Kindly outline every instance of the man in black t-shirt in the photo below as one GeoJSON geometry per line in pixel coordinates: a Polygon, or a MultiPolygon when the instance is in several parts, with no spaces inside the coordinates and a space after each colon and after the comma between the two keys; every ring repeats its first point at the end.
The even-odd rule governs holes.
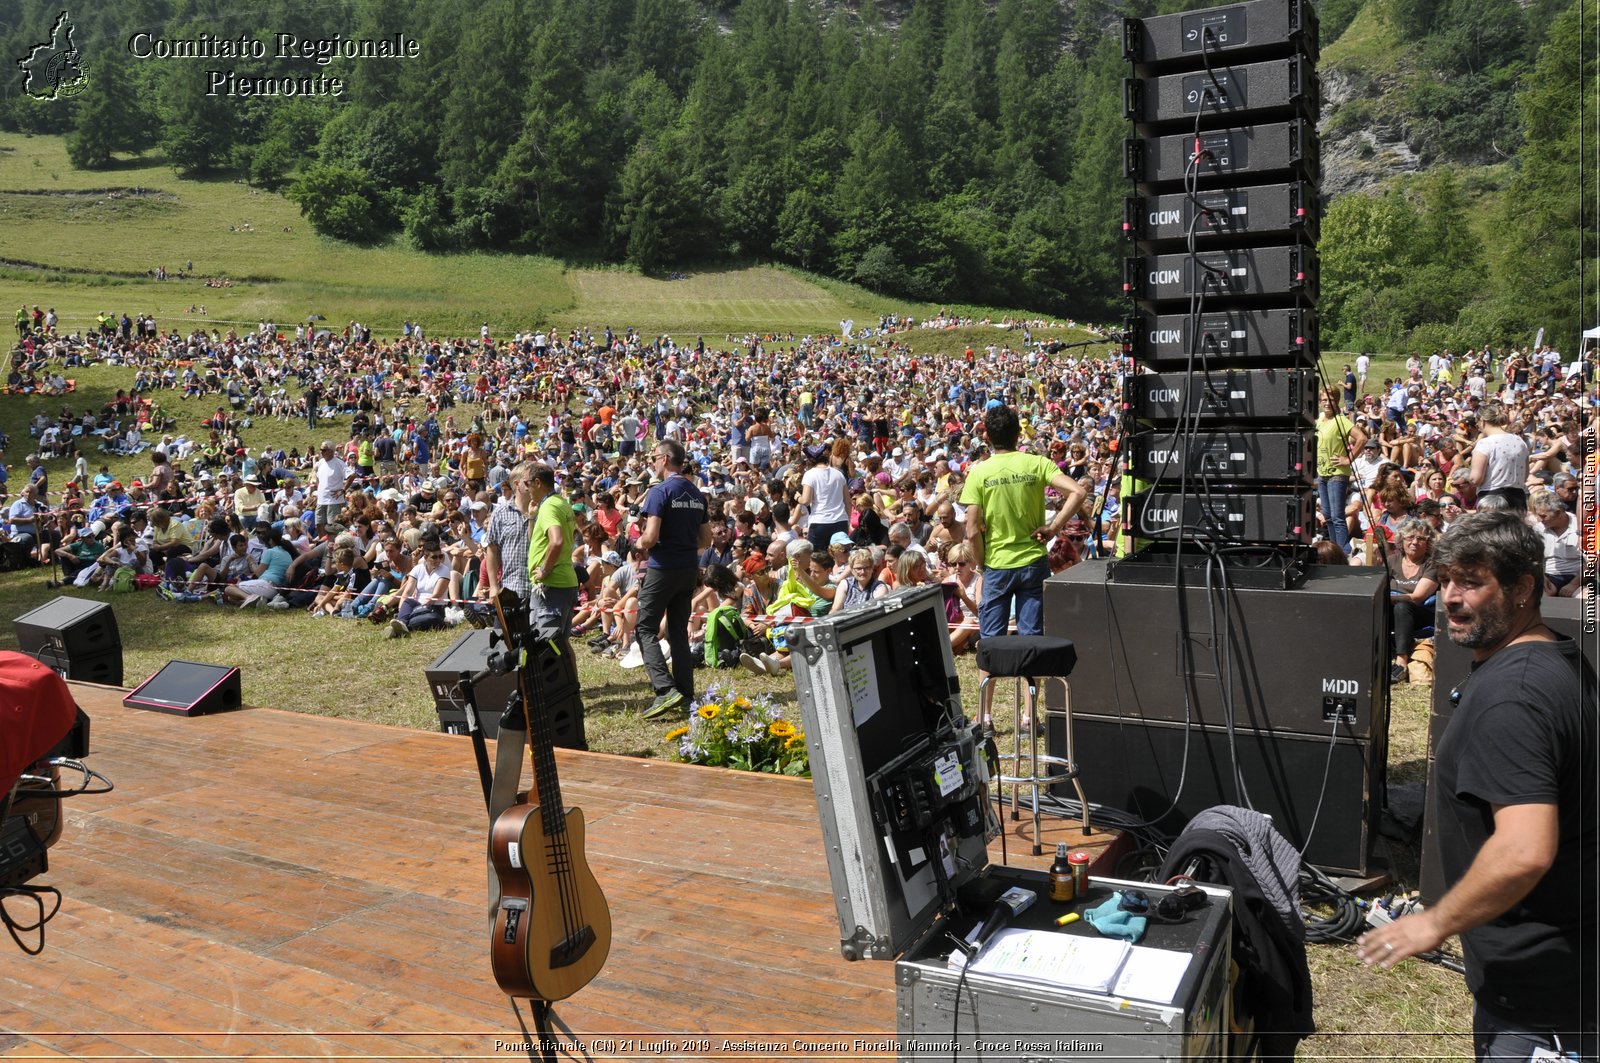
{"type": "Polygon", "coordinates": [[[1596,679],[1571,640],[1559,639],[1542,622],[1539,605],[1543,582],[1543,540],[1515,514],[1501,510],[1464,516],[1438,543],[1436,559],[1451,640],[1473,651],[1473,669],[1454,689],[1456,707],[1438,747],[1435,789],[1440,855],[1448,890],[1433,907],[1367,933],[1358,942],[1362,962],[1387,968],[1406,957],[1435,950],[1451,935],[1462,935],[1469,989],[1475,997],[1474,1040],[1478,1060],[1597,1058],[1595,995],[1600,991],[1600,858],[1597,772],[1596,679]]]}
{"type": "Polygon", "coordinates": [[[672,439],[661,439],[654,446],[652,464],[662,481],[650,489],[641,508],[647,523],[636,545],[649,553],[648,567],[638,598],[638,622],[636,630],[643,663],[657,697],[642,715],[648,720],[687,710],[694,700],[694,662],[689,649],[688,622],[699,575],[698,556],[711,544],[712,536],[704,496],[683,469],[688,456],[683,445],[672,439]],[[664,615],[666,619],[667,640],[672,652],[671,672],[661,651],[656,633],[664,615]]]}

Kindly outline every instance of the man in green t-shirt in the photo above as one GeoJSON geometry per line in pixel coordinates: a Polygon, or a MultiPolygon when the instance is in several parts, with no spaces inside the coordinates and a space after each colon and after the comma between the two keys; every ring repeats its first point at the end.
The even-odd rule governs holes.
{"type": "Polygon", "coordinates": [[[979,639],[1004,635],[1015,603],[1019,635],[1042,635],[1043,583],[1050,573],[1046,545],[1080,509],[1085,496],[1083,487],[1045,457],[1015,451],[1021,427],[1015,410],[998,404],[985,414],[985,431],[993,456],[972,466],[959,499],[966,508],[967,541],[983,565],[982,597],[979,606],[979,639]],[[1050,525],[1045,524],[1045,486],[1052,487],[1063,497],[1050,525]]]}
{"type": "Polygon", "coordinates": [[[1322,395],[1321,414],[1316,424],[1317,444],[1317,480],[1318,498],[1326,523],[1328,536],[1344,554],[1349,552],[1350,538],[1345,513],[1352,467],[1351,455],[1360,452],[1367,435],[1354,426],[1350,419],[1339,411],[1337,398],[1330,389],[1322,395]]]}
{"type": "Polygon", "coordinates": [[[571,558],[576,536],[574,513],[569,502],[555,491],[554,471],[548,464],[534,463],[529,473],[530,507],[534,516],[527,553],[529,581],[532,586],[530,602],[530,624],[534,631],[547,638],[567,635],[578,596],[579,582],[571,558]]]}

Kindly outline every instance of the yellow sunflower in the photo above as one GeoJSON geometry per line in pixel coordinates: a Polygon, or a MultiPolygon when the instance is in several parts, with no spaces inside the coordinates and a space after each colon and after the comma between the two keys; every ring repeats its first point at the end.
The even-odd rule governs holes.
{"type": "Polygon", "coordinates": [[[805,739],[803,734],[796,733],[796,734],[788,738],[785,743],[785,750],[803,749],[805,745],[805,739]]]}
{"type": "Polygon", "coordinates": [[[721,706],[715,703],[700,706],[698,713],[703,719],[710,720],[715,719],[721,712],[721,706]]]}
{"type": "Polygon", "coordinates": [[[773,722],[769,726],[769,734],[775,737],[784,738],[792,737],[796,732],[794,725],[788,721],[779,719],[773,722]]]}
{"type": "Polygon", "coordinates": [[[688,726],[682,726],[668,732],[664,737],[664,741],[674,741],[681,738],[689,732],[688,726]]]}

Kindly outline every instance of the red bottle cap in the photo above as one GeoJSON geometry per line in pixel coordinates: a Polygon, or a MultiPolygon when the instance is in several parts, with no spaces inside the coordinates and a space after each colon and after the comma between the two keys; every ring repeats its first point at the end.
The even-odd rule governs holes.
{"type": "Polygon", "coordinates": [[[1087,864],[1091,862],[1091,857],[1088,853],[1081,851],[1073,851],[1068,856],[1068,862],[1071,864],[1087,864]]]}

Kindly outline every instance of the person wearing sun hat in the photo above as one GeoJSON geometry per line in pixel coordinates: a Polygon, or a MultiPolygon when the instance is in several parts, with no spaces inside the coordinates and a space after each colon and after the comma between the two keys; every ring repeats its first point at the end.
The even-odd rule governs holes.
{"type": "Polygon", "coordinates": [[[242,485],[236,489],[233,496],[234,510],[247,530],[253,529],[257,523],[259,511],[268,501],[261,489],[261,483],[258,477],[252,475],[244,478],[242,485]]]}

